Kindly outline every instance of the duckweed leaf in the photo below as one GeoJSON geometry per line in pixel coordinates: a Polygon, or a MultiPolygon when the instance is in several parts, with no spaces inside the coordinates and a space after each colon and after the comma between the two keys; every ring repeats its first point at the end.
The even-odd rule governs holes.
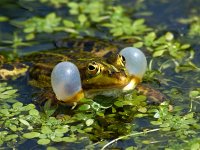
{"type": "Polygon", "coordinates": [[[59,137],[56,137],[52,138],[52,141],[56,142],[60,142],[64,139],[60,137],[62,137],[63,136],[59,137]]]}
{"type": "Polygon", "coordinates": [[[17,102],[12,105],[13,109],[20,109],[18,110],[22,109],[23,103],[19,102],[17,102]]]}
{"type": "Polygon", "coordinates": [[[75,25],[72,21],[68,20],[64,19],[66,20],[63,20],[63,24],[67,27],[74,27],[75,25]]]}
{"type": "Polygon", "coordinates": [[[55,131],[56,135],[58,132],[60,134],[61,133],[65,133],[69,131],[68,126],[64,128],[56,129],[55,131]]]}
{"type": "Polygon", "coordinates": [[[59,150],[55,147],[49,146],[48,148],[47,146],[47,150],[59,150]]]}
{"type": "Polygon", "coordinates": [[[30,126],[29,122],[23,119],[19,119],[19,121],[23,124],[27,126],[30,126]]]}
{"type": "Polygon", "coordinates": [[[46,100],[44,107],[44,111],[47,116],[50,116],[56,111],[57,105],[52,106],[52,104],[51,106],[52,102],[53,101],[49,100],[47,102],[46,100]]]}
{"type": "Polygon", "coordinates": [[[42,133],[47,134],[51,134],[52,132],[52,130],[47,126],[42,126],[41,131],[42,133]]]}
{"type": "Polygon", "coordinates": [[[82,25],[87,21],[87,17],[83,14],[82,14],[78,16],[78,20],[79,20],[81,25],[82,25]]]}
{"type": "Polygon", "coordinates": [[[86,124],[87,126],[91,126],[94,122],[94,120],[92,119],[88,119],[87,121],[86,119],[86,124]]]}
{"type": "Polygon", "coordinates": [[[165,50],[159,50],[153,53],[153,57],[158,57],[163,55],[165,51],[166,53],[166,50],[165,50]]]}
{"type": "Polygon", "coordinates": [[[90,105],[88,104],[85,104],[81,105],[78,109],[81,111],[85,111],[90,109],[90,105]]]}
{"type": "Polygon", "coordinates": [[[17,90],[13,89],[12,90],[8,90],[0,94],[7,95],[11,95],[17,92],[17,90]]]}
{"type": "MultiPolygon", "coordinates": [[[[169,144],[169,147],[176,147],[173,149],[181,149],[178,144],[184,144],[185,149],[199,149],[199,138],[193,138],[198,132],[199,126],[198,113],[197,109],[193,114],[193,107],[192,102],[199,104],[199,89],[193,89],[188,95],[186,88],[182,96],[172,90],[164,92],[171,96],[171,101],[176,105],[177,101],[180,102],[184,96],[189,99],[183,104],[187,106],[191,99],[191,108],[188,112],[188,108],[178,111],[173,109],[169,110],[169,104],[151,105],[147,105],[145,96],[136,94],[124,96],[109,102],[110,98],[103,101],[104,97],[94,101],[90,100],[82,100],[83,104],[73,109],[64,108],[64,111],[59,109],[53,108],[51,104],[47,102],[44,107],[44,113],[39,113],[34,104],[24,105],[18,102],[12,105],[4,103],[14,101],[17,96],[17,91],[3,82],[0,86],[1,115],[0,122],[3,131],[0,132],[0,144],[6,144],[11,142],[10,147],[14,145],[24,131],[30,130],[34,132],[22,134],[24,138],[36,138],[41,145],[51,144],[50,141],[59,142],[76,142],[82,138],[80,135],[87,134],[92,139],[91,143],[94,149],[103,143],[107,143],[107,139],[114,139],[114,142],[123,139],[123,135],[127,139],[131,136],[130,140],[134,139],[134,143],[139,148],[146,148],[139,143],[144,143],[148,144],[149,148],[153,145],[164,142],[169,144]],[[143,121],[153,124],[151,126],[163,131],[154,136],[152,134],[149,139],[147,131],[143,132],[142,131],[142,141],[139,134],[132,136],[133,131],[143,130],[137,122],[135,117],[141,117],[143,121]],[[181,142],[173,142],[174,138],[172,138],[168,141],[165,140],[170,134],[181,142]],[[55,116],[60,113],[66,113],[67,118],[55,116]],[[143,140],[145,137],[150,140],[143,140]],[[159,134],[163,137],[159,139],[159,134]],[[65,134],[69,137],[64,138],[65,134]],[[93,141],[97,141],[94,145],[93,141]]],[[[43,17],[28,15],[30,18],[24,21],[13,21],[12,24],[18,26],[18,30],[23,29],[23,37],[13,34],[12,48],[15,49],[20,46],[25,46],[22,40],[25,36],[27,41],[37,37],[48,35],[67,32],[67,37],[78,37],[92,35],[99,35],[120,43],[125,41],[125,45],[133,45],[141,48],[147,51],[148,59],[152,56],[154,57],[151,62],[155,61],[155,67],[152,62],[149,66],[149,73],[144,81],[151,81],[151,83],[158,79],[161,84],[158,88],[162,89],[164,83],[170,88],[173,81],[169,79],[157,78],[159,74],[169,73],[168,69],[175,69],[173,75],[181,71],[199,71],[197,66],[192,61],[196,54],[191,48],[190,44],[182,43],[177,39],[178,35],[168,31],[164,34],[156,29],[152,29],[145,24],[145,19],[136,19],[135,14],[135,6],[131,9],[123,7],[124,1],[121,6],[117,2],[105,1],[92,1],[84,0],[80,1],[46,0],[40,0],[40,2],[44,2],[54,8],[49,10],[51,11],[55,9],[57,11],[48,14],[49,11],[44,11],[41,16],[43,17]],[[63,9],[66,16],[61,16],[63,9]],[[62,10],[56,9],[62,6],[62,10]],[[123,39],[124,41],[118,40],[123,39]]],[[[199,16],[194,19],[190,20],[190,30],[188,34],[198,37],[199,21],[199,16]]],[[[199,86],[199,78],[194,77],[195,85],[199,86]]],[[[186,81],[185,79],[178,76],[178,81],[186,81]]],[[[143,1],[136,1],[133,5],[137,5],[143,1]]],[[[132,146],[126,149],[133,149],[136,148],[132,146]]],[[[142,5],[141,9],[143,10],[146,6],[142,5]]],[[[181,83],[184,87],[187,83],[181,83]]],[[[197,47],[195,43],[192,47],[197,47]]]]}
{"type": "Polygon", "coordinates": [[[62,141],[67,142],[74,142],[78,139],[77,138],[73,137],[64,137],[63,136],[62,141]]]}
{"type": "Polygon", "coordinates": [[[24,111],[34,110],[35,109],[35,105],[33,104],[29,104],[23,107],[24,109],[24,111]]]}
{"type": "Polygon", "coordinates": [[[29,133],[25,133],[24,132],[23,137],[29,139],[35,138],[40,136],[40,133],[36,132],[30,132],[29,133]]]}
{"type": "Polygon", "coordinates": [[[19,137],[18,136],[17,134],[9,134],[11,135],[7,135],[4,140],[4,141],[8,141],[13,140],[19,137]]]}
{"type": "Polygon", "coordinates": [[[50,143],[50,140],[48,139],[40,139],[36,142],[40,145],[46,145],[50,143]]]}
{"type": "Polygon", "coordinates": [[[9,109],[2,109],[1,108],[0,113],[6,116],[8,116],[10,114],[8,110],[9,109]]]}
{"type": "Polygon", "coordinates": [[[33,109],[29,111],[29,114],[33,116],[39,116],[39,111],[35,109],[33,109]]]}
{"type": "Polygon", "coordinates": [[[0,16],[0,22],[5,22],[9,20],[9,18],[5,16],[0,16]]]}

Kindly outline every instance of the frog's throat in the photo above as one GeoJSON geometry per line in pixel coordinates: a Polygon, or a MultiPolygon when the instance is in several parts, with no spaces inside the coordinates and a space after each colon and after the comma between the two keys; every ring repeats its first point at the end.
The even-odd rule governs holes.
{"type": "Polygon", "coordinates": [[[58,100],[61,101],[64,103],[66,103],[70,105],[71,104],[72,105],[79,102],[83,97],[84,99],[84,93],[82,89],[81,90],[69,97],[63,100],[58,100]]]}

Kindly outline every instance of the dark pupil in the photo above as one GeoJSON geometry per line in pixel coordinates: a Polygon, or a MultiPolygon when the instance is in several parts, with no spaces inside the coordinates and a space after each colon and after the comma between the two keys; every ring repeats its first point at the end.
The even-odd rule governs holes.
{"type": "Polygon", "coordinates": [[[93,65],[89,65],[88,68],[88,69],[92,71],[93,70],[95,70],[95,67],[93,65]]]}
{"type": "Polygon", "coordinates": [[[122,56],[122,61],[125,62],[125,58],[126,57],[122,56]]]}

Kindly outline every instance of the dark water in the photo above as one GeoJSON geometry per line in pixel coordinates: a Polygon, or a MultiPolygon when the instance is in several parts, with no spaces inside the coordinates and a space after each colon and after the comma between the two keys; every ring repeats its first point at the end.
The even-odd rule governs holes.
{"type": "MultiPolygon", "coordinates": [[[[167,31],[173,32],[176,38],[185,43],[191,43],[192,47],[195,51],[195,55],[193,61],[197,66],[200,66],[199,58],[200,56],[200,42],[198,43],[193,42],[192,39],[187,36],[187,33],[189,29],[189,25],[182,24],[177,21],[180,18],[187,18],[191,16],[196,14],[200,14],[200,10],[199,8],[200,4],[200,0],[176,0],[172,1],[168,0],[158,0],[146,1],[143,3],[138,3],[135,1],[128,0],[122,1],[123,0],[115,2],[125,7],[130,7],[137,4],[138,7],[131,17],[134,18],[145,18],[147,24],[153,28],[161,34],[165,33],[167,31]],[[150,12],[153,14],[149,16],[144,15],[144,12],[150,12]]],[[[23,20],[35,15],[44,16],[49,12],[54,11],[54,8],[50,7],[43,7],[38,3],[25,1],[5,0],[0,0],[0,16],[6,16],[13,20],[23,20]]],[[[179,105],[183,102],[187,109],[189,102],[183,101],[188,98],[188,92],[193,89],[200,86],[199,77],[198,72],[194,72],[176,73],[172,70],[168,70],[164,75],[167,76],[172,80],[166,87],[176,87],[183,96],[183,100],[181,100],[177,102],[173,102],[174,104],[179,105]],[[191,77],[193,79],[191,82],[191,77]]],[[[12,40],[14,31],[18,31],[20,36],[20,28],[13,26],[12,22],[0,22],[0,50],[12,50],[12,46],[4,41],[12,40]]],[[[54,47],[52,42],[58,35],[50,35],[47,37],[43,36],[38,38],[40,42],[35,46],[31,47],[21,48],[18,53],[21,55],[35,51],[46,49],[50,49],[54,47]]],[[[32,94],[37,90],[32,88],[27,84],[24,85],[23,83],[27,83],[28,78],[21,78],[17,81],[12,81],[11,84],[15,87],[19,86],[19,91],[24,95],[18,99],[27,104],[32,101],[32,94]]],[[[54,144],[58,148],[72,149],[67,147],[77,147],[74,149],[83,149],[85,145],[89,142],[86,139],[85,143],[77,144],[54,144]]],[[[28,140],[17,148],[24,149],[24,145],[28,150],[31,146],[31,149],[46,149],[42,146],[36,146],[35,148],[36,141],[32,140],[28,140]]],[[[124,141],[118,142],[116,147],[121,148],[127,147],[135,144],[133,140],[124,141]]],[[[146,119],[138,121],[145,129],[146,119]]],[[[61,8],[58,13],[62,14],[66,13],[66,10],[61,8]]]]}

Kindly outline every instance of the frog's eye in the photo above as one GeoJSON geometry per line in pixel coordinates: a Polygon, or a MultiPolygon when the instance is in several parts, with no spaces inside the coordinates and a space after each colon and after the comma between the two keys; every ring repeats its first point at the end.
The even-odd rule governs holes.
{"type": "Polygon", "coordinates": [[[101,70],[99,64],[95,62],[91,62],[93,63],[89,63],[88,66],[88,73],[91,75],[98,75],[99,74],[101,70]]]}
{"type": "MultiPolygon", "coordinates": [[[[73,63],[69,62],[61,62],[55,66],[51,74],[51,82],[53,90],[56,95],[57,99],[63,101],[72,101],[72,98],[74,97],[78,98],[77,97],[78,92],[80,94],[82,91],[81,80],[79,71],[77,67],[73,63]]],[[[83,96],[83,92],[81,97],[79,95],[79,99],[82,98],[83,96]]]]}
{"type": "Polygon", "coordinates": [[[130,74],[135,76],[141,79],[142,79],[143,76],[146,70],[147,66],[147,61],[145,56],[143,52],[140,50],[136,48],[132,47],[129,47],[125,48],[120,51],[120,55],[122,55],[125,59],[126,60],[125,65],[129,73],[130,74]]]}
{"type": "Polygon", "coordinates": [[[125,66],[126,60],[124,56],[119,54],[117,57],[118,57],[117,60],[117,64],[122,65],[120,66],[125,66]]]}

